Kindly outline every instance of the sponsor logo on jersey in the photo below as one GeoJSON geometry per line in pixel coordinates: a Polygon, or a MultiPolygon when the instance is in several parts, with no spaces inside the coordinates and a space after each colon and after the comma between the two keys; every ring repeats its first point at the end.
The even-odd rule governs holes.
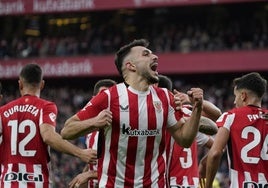
{"type": "Polygon", "coordinates": [[[24,173],[18,172],[20,173],[15,172],[12,172],[5,174],[4,179],[4,181],[8,182],[11,181],[18,181],[35,182],[43,182],[43,176],[42,174],[26,173],[28,172],[24,173]]]}
{"type": "Polygon", "coordinates": [[[170,185],[170,188],[194,188],[197,186],[193,185],[170,185]]]}
{"type": "Polygon", "coordinates": [[[83,108],[82,111],[85,111],[87,107],[92,105],[93,104],[89,101],[83,108]]]}
{"type": "Polygon", "coordinates": [[[51,121],[55,122],[56,120],[56,114],[54,113],[50,113],[49,116],[51,120],[51,121]]]}
{"type": "Polygon", "coordinates": [[[131,127],[127,127],[124,123],[122,127],[121,131],[122,129],[122,134],[130,136],[153,136],[160,135],[160,129],[148,130],[144,130],[136,129],[132,130],[131,127]]]}
{"type": "Polygon", "coordinates": [[[249,181],[247,182],[243,182],[243,188],[268,188],[268,183],[258,183],[253,181],[249,181]]]}

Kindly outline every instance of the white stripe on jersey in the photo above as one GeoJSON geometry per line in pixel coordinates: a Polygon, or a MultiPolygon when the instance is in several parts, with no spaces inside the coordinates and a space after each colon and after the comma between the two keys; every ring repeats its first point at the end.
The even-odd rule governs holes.
{"type": "Polygon", "coordinates": [[[34,170],[34,174],[38,174],[38,175],[42,176],[42,181],[38,181],[40,182],[36,181],[35,183],[35,187],[38,188],[42,188],[43,186],[44,180],[44,176],[43,178],[41,166],[40,164],[36,165],[38,164],[34,164],[33,167],[34,170]]]}
{"type": "MultiPolygon", "coordinates": [[[[108,169],[110,161],[110,152],[108,151],[110,147],[111,139],[111,131],[107,131],[112,128],[110,127],[112,126],[106,126],[106,128],[104,130],[105,133],[103,134],[107,135],[105,139],[105,151],[103,151],[104,155],[103,166],[102,173],[100,178],[99,187],[103,187],[100,185],[106,185],[107,183],[108,178],[107,173],[108,175],[108,169]]],[[[108,98],[108,109],[110,109],[110,101],[111,95],[110,97],[110,92],[108,92],[108,90],[103,91],[107,94],[108,98]]]]}
{"type": "MultiPolygon", "coordinates": [[[[27,172],[26,165],[24,164],[18,164],[18,168],[19,172],[23,172],[23,173],[27,172]]],[[[25,182],[19,181],[19,188],[27,188],[27,183],[25,182]]]]}
{"type": "Polygon", "coordinates": [[[39,127],[42,123],[43,125],[43,109],[40,110],[39,123],[39,127]]]}
{"type": "Polygon", "coordinates": [[[208,141],[210,137],[209,136],[204,134],[200,132],[198,132],[196,136],[196,140],[197,144],[199,147],[203,147],[208,141]]]}
{"type": "Polygon", "coordinates": [[[251,181],[252,180],[251,177],[250,173],[246,171],[244,173],[245,178],[243,179],[246,181],[251,181]]]}
{"type": "Polygon", "coordinates": [[[266,185],[268,181],[267,180],[265,177],[265,174],[263,173],[258,173],[258,177],[259,183],[261,183],[265,184],[266,182],[266,185]]]}
{"type": "MultiPolygon", "coordinates": [[[[11,181],[6,181],[2,180],[4,181],[4,188],[11,188],[11,181]]],[[[6,173],[4,174],[8,174],[12,172],[12,167],[13,165],[12,164],[8,164],[8,168],[6,173]]],[[[5,178],[3,175],[3,180],[5,178]]],[[[2,171],[1,175],[3,173],[2,171]]]]}
{"type": "Polygon", "coordinates": [[[229,130],[230,130],[231,125],[232,126],[235,116],[235,114],[229,114],[228,116],[227,114],[226,120],[227,121],[225,121],[223,126],[229,130]]]}
{"type": "Polygon", "coordinates": [[[229,168],[230,170],[230,176],[229,174],[231,185],[230,183],[230,188],[238,188],[239,187],[238,180],[238,172],[234,170],[229,168]]]}
{"type": "MultiPolygon", "coordinates": [[[[138,187],[142,187],[143,185],[143,180],[144,168],[135,168],[134,183],[138,187]]],[[[142,149],[142,148],[146,147],[146,139],[138,139],[137,147],[136,158],[137,159],[140,157],[144,159],[146,150],[142,149]]],[[[143,127],[143,129],[148,129],[148,113],[139,113],[139,123],[138,127],[143,127]]],[[[147,109],[147,104],[146,100],[148,95],[138,96],[138,104],[139,108],[138,112],[140,112],[141,105],[144,105],[144,108],[147,109]]],[[[142,163],[143,165],[143,161],[141,160],[136,160],[135,163],[135,167],[137,166],[141,166],[142,163]]]]}
{"type": "Polygon", "coordinates": [[[92,134],[92,133],[87,134],[85,143],[87,147],[87,148],[91,148],[92,149],[97,150],[97,144],[98,140],[99,132],[98,130],[95,135],[92,134]],[[93,144],[94,145],[90,146],[90,140],[91,140],[93,136],[95,137],[92,139],[94,139],[93,144]]]}
{"type": "MultiPolygon", "coordinates": [[[[120,105],[125,107],[125,106],[129,105],[128,91],[124,84],[120,84],[118,85],[117,86],[117,91],[119,95],[120,93],[119,102],[120,105]]],[[[126,166],[124,166],[120,164],[117,162],[116,167],[117,170],[116,173],[115,185],[118,186],[124,186],[124,182],[123,181],[125,176],[126,166]]],[[[127,125],[129,125],[129,111],[120,111],[120,115],[119,113],[120,119],[120,124],[121,126],[124,122],[127,125]]],[[[120,134],[118,146],[121,150],[126,147],[125,146],[127,143],[128,145],[128,135],[122,134],[120,134]],[[123,140],[123,142],[120,142],[120,140],[123,140]]],[[[122,162],[122,163],[126,163],[126,158],[127,150],[123,151],[117,151],[123,153],[123,155],[121,154],[117,155],[117,161],[123,161],[122,162]]]]}

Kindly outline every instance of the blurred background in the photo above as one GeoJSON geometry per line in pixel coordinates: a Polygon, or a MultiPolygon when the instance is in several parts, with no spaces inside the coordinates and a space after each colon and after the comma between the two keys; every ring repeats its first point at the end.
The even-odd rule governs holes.
{"type": "MultiPolygon", "coordinates": [[[[258,71],[268,80],[268,2],[264,0],[108,0],[4,0],[0,0],[0,80],[3,86],[4,99],[1,104],[8,102],[19,96],[17,81],[18,74],[22,66],[27,63],[34,62],[40,64],[44,71],[46,85],[41,97],[55,102],[58,106],[59,111],[57,131],[61,130],[65,120],[78,111],[92,96],[93,86],[101,78],[111,78],[118,82],[122,81],[114,65],[114,55],[120,46],[138,38],[145,38],[149,40],[151,49],[158,55],[159,59],[158,73],[169,76],[172,80],[176,89],[185,92],[191,87],[200,87],[204,89],[206,99],[218,106],[223,112],[233,107],[233,93],[231,82],[233,78],[252,71],[258,71]]],[[[52,150],[53,171],[55,180],[55,188],[66,188],[71,179],[81,171],[85,165],[78,159],[52,150]]],[[[221,188],[227,187],[228,181],[228,168],[226,156],[224,154],[217,176],[221,188]]],[[[81,147],[85,147],[85,139],[82,137],[76,140],[70,141],[81,147]]],[[[205,149],[199,148],[199,159],[206,153],[205,149]]],[[[268,108],[268,98],[266,93],[263,106],[268,108]]]]}

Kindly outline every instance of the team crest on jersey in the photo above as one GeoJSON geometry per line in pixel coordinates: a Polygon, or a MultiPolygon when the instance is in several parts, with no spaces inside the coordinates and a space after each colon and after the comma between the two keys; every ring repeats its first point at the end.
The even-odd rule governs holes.
{"type": "Polygon", "coordinates": [[[154,104],[154,106],[156,110],[158,113],[162,111],[162,103],[159,101],[155,101],[154,104]]]}
{"type": "Polygon", "coordinates": [[[51,121],[55,122],[56,118],[56,117],[55,113],[50,113],[49,116],[51,120],[51,121]]]}

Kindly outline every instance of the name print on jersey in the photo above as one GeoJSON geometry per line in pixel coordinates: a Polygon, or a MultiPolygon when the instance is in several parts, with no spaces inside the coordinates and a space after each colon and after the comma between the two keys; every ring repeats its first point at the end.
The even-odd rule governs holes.
{"type": "Polygon", "coordinates": [[[27,105],[16,105],[11,108],[10,108],[5,111],[4,112],[4,116],[7,118],[13,114],[17,112],[28,112],[34,115],[34,116],[38,116],[37,115],[39,111],[39,110],[36,106],[32,105],[31,105],[25,104],[27,105]]]}
{"type": "Polygon", "coordinates": [[[258,113],[260,114],[248,114],[247,116],[249,120],[250,121],[254,121],[258,119],[261,119],[268,120],[268,114],[258,113]]]}

